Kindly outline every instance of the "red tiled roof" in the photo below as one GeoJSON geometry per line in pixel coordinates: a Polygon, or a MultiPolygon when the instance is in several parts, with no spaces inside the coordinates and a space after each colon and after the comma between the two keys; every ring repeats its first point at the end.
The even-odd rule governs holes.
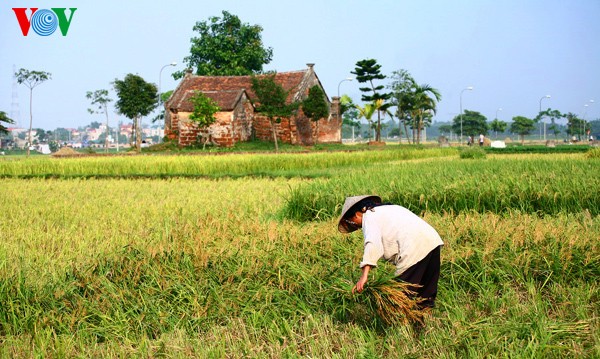
{"type": "Polygon", "coordinates": [[[189,112],[193,112],[193,106],[189,99],[198,91],[202,92],[207,97],[215,101],[222,111],[230,111],[234,109],[236,104],[244,92],[243,89],[236,90],[214,91],[207,91],[190,89],[181,92],[179,103],[173,103],[180,111],[189,112]]]}
{"type": "MultiPolygon", "coordinates": [[[[175,108],[187,112],[191,112],[192,106],[188,99],[192,96],[195,91],[200,91],[217,102],[217,103],[222,110],[232,110],[243,91],[245,91],[251,100],[255,100],[256,97],[251,88],[251,76],[201,76],[189,75],[184,78],[167,103],[168,107],[175,108]]],[[[299,71],[275,73],[275,82],[279,83],[286,91],[290,91],[288,101],[291,101],[308,70],[303,70],[299,71]]],[[[258,75],[258,77],[263,76],[267,75],[258,75]]]]}

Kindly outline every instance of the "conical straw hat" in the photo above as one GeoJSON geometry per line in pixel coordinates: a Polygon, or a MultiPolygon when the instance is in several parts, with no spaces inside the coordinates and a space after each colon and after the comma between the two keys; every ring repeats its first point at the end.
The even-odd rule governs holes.
{"type": "Polygon", "coordinates": [[[358,229],[352,226],[349,226],[343,219],[347,212],[356,204],[364,199],[369,198],[373,198],[376,203],[381,203],[381,197],[374,195],[362,195],[358,196],[346,197],[342,210],[341,215],[338,221],[338,230],[342,233],[350,233],[358,229]]]}

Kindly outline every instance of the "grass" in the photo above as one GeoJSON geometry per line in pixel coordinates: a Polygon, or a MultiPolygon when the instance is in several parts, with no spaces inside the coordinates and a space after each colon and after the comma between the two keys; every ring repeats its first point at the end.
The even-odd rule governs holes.
{"type": "Polygon", "coordinates": [[[308,221],[332,218],[337,216],[345,197],[362,193],[376,193],[387,201],[399,203],[417,213],[457,213],[469,211],[502,213],[515,210],[542,215],[554,214],[562,212],[573,213],[588,211],[594,215],[600,214],[600,193],[593,188],[600,188],[600,163],[588,160],[581,155],[554,155],[550,157],[543,155],[496,156],[483,160],[463,161],[456,159],[414,161],[381,164],[377,164],[330,179],[318,180],[292,188],[288,201],[282,212],[286,218],[299,221],[308,221]]]}
{"type": "MultiPolygon", "coordinates": [[[[598,183],[586,176],[596,164],[582,155],[490,155],[484,160],[460,161],[455,151],[451,156],[405,160],[368,153],[371,157],[343,159],[336,153],[317,155],[303,163],[310,168],[332,164],[322,169],[325,176],[308,181],[301,177],[220,177],[216,179],[171,176],[163,178],[21,178],[8,176],[0,180],[0,206],[5,209],[0,226],[3,242],[0,252],[0,357],[385,357],[596,357],[600,356],[599,326],[600,218],[590,210],[568,205],[572,183],[593,186],[598,183]],[[470,181],[460,182],[458,173],[492,173],[494,168],[511,172],[511,188],[527,187],[531,193],[551,192],[567,209],[550,213],[511,208],[501,211],[479,211],[467,208],[453,211],[431,210],[430,204],[422,214],[440,233],[444,241],[438,305],[419,332],[410,325],[385,323],[368,296],[352,296],[347,290],[358,279],[362,245],[360,232],[347,236],[336,233],[335,214],[319,199],[354,191],[375,190],[387,200],[394,191],[385,192],[384,182],[391,188],[457,195],[450,203],[467,197],[470,181]],[[299,222],[280,216],[296,191],[314,192],[320,221],[299,222]],[[445,185],[433,175],[444,169],[445,185]],[[552,171],[551,177],[543,177],[537,169],[552,171]],[[534,179],[547,183],[538,188],[534,179]],[[405,183],[399,173],[411,179],[405,183]]],[[[487,184],[483,174],[472,181],[502,199],[508,195],[501,180],[487,184]]],[[[374,271],[369,289],[386,282],[391,271],[384,263],[374,271]]],[[[239,172],[245,156],[220,165],[239,172]]],[[[180,157],[157,156],[149,159],[177,161],[180,157]]],[[[140,164],[129,164],[131,173],[140,164]]],[[[214,157],[202,157],[209,165],[214,157]]],[[[261,165],[269,162],[257,156],[261,165]]]]}
{"type": "Polygon", "coordinates": [[[425,150],[421,148],[408,148],[404,149],[392,148],[381,151],[364,151],[299,154],[258,154],[203,156],[136,156],[69,158],[58,159],[48,158],[25,158],[0,160],[0,177],[29,179],[34,178],[157,178],[186,177],[192,178],[253,177],[307,177],[330,176],[333,169],[357,166],[368,164],[419,158],[448,156],[457,152],[452,149],[437,149],[425,150]]]}

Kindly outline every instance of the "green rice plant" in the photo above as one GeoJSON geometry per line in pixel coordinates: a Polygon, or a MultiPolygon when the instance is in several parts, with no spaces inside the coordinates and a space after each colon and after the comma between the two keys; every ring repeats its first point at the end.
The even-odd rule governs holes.
{"type": "MultiPolygon", "coordinates": [[[[282,174],[302,173],[300,162],[308,159],[307,172],[324,174],[318,179],[245,177],[227,178],[128,177],[48,179],[0,178],[0,238],[0,357],[419,357],[428,352],[440,357],[598,357],[600,353],[600,286],[600,218],[597,213],[597,163],[580,155],[491,155],[484,161],[461,161],[455,152],[441,158],[402,159],[402,155],[364,155],[353,153],[297,157],[268,170],[282,174]],[[445,243],[441,253],[441,273],[436,307],[426,319],[425,331],[414,331],[410,325],[386,324],[378,313],[375,296],[350,294],[351,280],[358,276],[363,244],[360,232],[344,236],[336,232],[336,217],[345,195],[374,191],[387,200],[410,206],[439,232],[445,243]],[[309,213],[319,221],[298,222],[279,216],[292,200],[303,200],[309,208],[300,208],[298,215],[309,213]]],[[[258,164],[245,156],[230,161],[222,155],[222,164],[185,159],[173,166],[213,166],[229,173],[249,171],[258,164]]],[[[170,172],[174,167],[157,155],[154,161],[140,157],[141,163],[122,162],[124,173],[170,172]]],[[[83,176],[99,169],[86,162],[74,161],[70,170],[83,176]]],[[[391,273],[383,264],[371,274],[385,278],[391,273]]],[[[113,166],[109,160],[95,165],[113,166]]]]}
{"type": "Polygon", "coordinates": [[[0,159],[0,178],[140,178],[158,178],[183,177],[195,178],[252,177],[329,177],[333,170],[369,164],[420,158],[441,157],[455,153],[454,149],[434,149],[426,150],[417,148],[399,149],[395,148],[376,151],[355,151],[350,154],[346,152],[293,154],[277,154],[210,155],[194,156],[187,155],[127,156],[107,156],[76,158],[26,158],[6,160],[0,159]]]}
{"type": "Polygon", "coordinates": [[[399,204],[417,213],[433,212],[438,213],[457,213],[465,211],[504,213],[513,210],[543,215],[564,212],[575,213],[588,210],[593,216],[600,213],[600,193],[589,189],[600,187],[600,164],[593,161],[587,161],[580,155],[562,155],[563,157],[544,157],[534,158],[529,156],[521,157],[516,156],[491,158],[485,161],[461,161],[445,159],[433,159],[367,166],[361,171],[353,171],[344,175],[325,180],[317,180],[291,188],[281,216],[298,221],[313,221],[337,217],[345,197],[365,193],[375,193],[382,197],[384,201],[399,204]]]}
{"type": "Polygon", "coordinates": [[[596,159],[600,158],[600,147],[596,147],[586,152],[586,158],[592,159],[596,159]]]}
{"type": "Polygon", "coordinates": [[[486,152],[482,148],[476,147],[464,147],[466,148],[461,148],[459,152],[459,157],[462,159],[482,159],[486,158],[486,152]]]}

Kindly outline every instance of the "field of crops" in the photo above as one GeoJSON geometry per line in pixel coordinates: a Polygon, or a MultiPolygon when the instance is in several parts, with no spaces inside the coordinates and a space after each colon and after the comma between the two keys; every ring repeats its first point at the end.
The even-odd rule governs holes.
{"type": "MultiPolygon", "coordinates": [[[[579,154],[489,154],[483,159],[460,159],[455,149],[394,149],[376,151],[267,155],[169,156],[164,155],[54,159],[37,157],[0,159],[0,239],[0,357],[316,357],[321,358],[436,357],[600,357],[600,159],[579,154]],[[438,230],[445,242],[437,306],[422,329],[407,325],[388,326],[339,284],[356,281],[362,250],[361,233],[345,236],[337,233],[335,220],[346,195],[377,193],[387,201],[401,204],[421,215],[438,230]]],[[[383,265],[374,270],[375,277],[385,277],[391,269],[383,265]]]]}

